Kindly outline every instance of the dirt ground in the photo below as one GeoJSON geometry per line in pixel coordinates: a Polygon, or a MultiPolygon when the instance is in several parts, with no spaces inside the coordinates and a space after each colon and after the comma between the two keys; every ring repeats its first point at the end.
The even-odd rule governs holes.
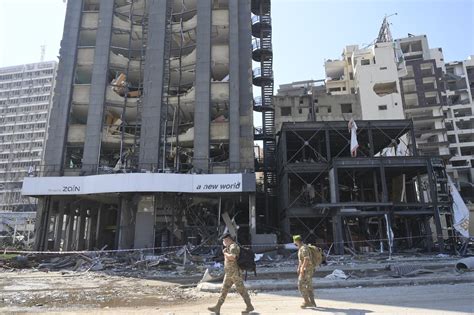
{"type": "MultiPolygon", "coordinates": [[[[180,283],[113,276],[98,273],[56,272],[42,272],[26,270],[22,271],[0,273],[0,313],[11,314],[33,313],[82,314],[210,314],[205,310],[216,301],[218,294],[198,292],[195,288],[180,283]]],[[[333,289],[321,290],[317,292],[318,309],[300,310],[301,299],[296,291],[282,291],[268,292],[252,291],[251,294],[256,310],[255,314],[363,314],[372,313],[411,314],[416,313],[421,314],[474,313],[474,283],[464,284],[379,288],[333,289]]],[[[222,314],[240,314],[244,306],[240,297],[232,293],[222,308],[222,314]]]]}

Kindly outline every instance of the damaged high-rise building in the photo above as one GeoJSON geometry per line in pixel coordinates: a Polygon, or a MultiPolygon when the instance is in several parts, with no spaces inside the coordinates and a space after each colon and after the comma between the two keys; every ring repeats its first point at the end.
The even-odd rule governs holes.
{"type": "Polygon", "coordinates": [[[233,234],[238,227],[239,240],[245,242],[255,235],[255,175],[254,171],[251,51],[251,10],[263,5],[259,1],[241,0],[80,0],[68,2],[56,87],[43,166],[37,170],[38,176],[25,182],[22,194],[39,198],[36,231],[36,248],[61,250],[103,248],[149,248],[188,243],[210,242],[226,227],[233,234]]]}

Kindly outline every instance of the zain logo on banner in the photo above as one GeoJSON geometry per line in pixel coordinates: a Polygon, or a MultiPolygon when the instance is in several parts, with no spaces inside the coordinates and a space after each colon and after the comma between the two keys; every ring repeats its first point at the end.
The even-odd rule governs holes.
{"type": "Polygon", "coordinates": [[[68,186],[63,186],[62,189],[63,192],[80,192],[80,187],[75,185],[70,185],[68,186]]]}

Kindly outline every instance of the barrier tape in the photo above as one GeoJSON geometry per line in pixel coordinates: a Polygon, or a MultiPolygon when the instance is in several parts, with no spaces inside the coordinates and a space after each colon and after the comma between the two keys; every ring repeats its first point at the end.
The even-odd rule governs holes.
{"type": "MultiPolygon", "coordinates": [[[[158,250],[172,250],[161,255],[175,253],[184,248],[188,250],[192,250],[192,248],[188,248],[188,245],[182,245],[180,246],[174,246],[156,247],[133,249],[100,250],[64,251],[40,251],[18,250],[10,250],[6,248],[0,250],[4,254],[38,254],[47,255],[52,254],[56,255],[79,254],[99,254],[131,252],[142,252],[158,250]]],[[[363,243],[378,242],[389,241],[388,237],[379,239],[366,240],[354,241],[332,242],[331,246],[338,244],[363,243]]],[[[285,248],[288,244],[266,244],[250,245],[249,247],[255,248],[262,247],[268,248],[271,247],[276,249],[281,248],[285,248]]],[[[414,236],[412,237],[395,237],[391,239],[393,241],[400,240],[425,238],[428,236],[414,236]]],[[[200,247],[213,248],[221,248],[223,245],[196,245],[200,247]]],[[[446,238],[459,238],[456,236],[449,236],[446,238]]],[[[318,245],[318,243],[309,243],[311,244],[318,245]]]]}

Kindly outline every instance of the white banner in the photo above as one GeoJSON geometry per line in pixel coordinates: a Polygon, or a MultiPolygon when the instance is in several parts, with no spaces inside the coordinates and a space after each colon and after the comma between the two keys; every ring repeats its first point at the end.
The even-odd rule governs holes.
{"type": "Polygon", "coordinates": [[[25,177],[23,183],[22,194],[26,196],[55,195],[77,195],[111,193],[142,192],[172,192],[195,193],[215,193],[238,192],[255,192],[255,174],[250,173],[246,174],[177,174],[155,173],[131,173],[129,174],[109,174],[105,175],[58,177],[25,177]]]}

